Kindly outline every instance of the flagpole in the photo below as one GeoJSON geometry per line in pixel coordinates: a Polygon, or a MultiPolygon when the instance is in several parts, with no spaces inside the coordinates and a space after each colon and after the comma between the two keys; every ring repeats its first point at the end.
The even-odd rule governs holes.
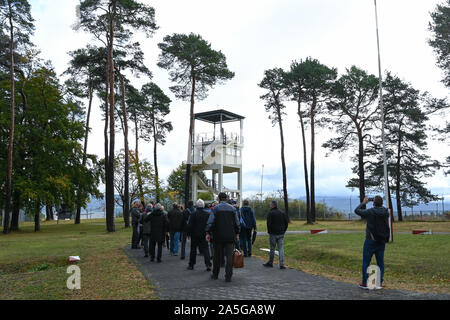
{"type": "Polygon", "coordinates": [[[385,117],[383,101],[382,90],[382,80],[381,63],[380,52],[379,37],[378,26],[377,5],[376,0],[374,0],[375,11],[376,29],[377,40],[378,58],[379,80],[379,102],[381,114],[382,122],[381,134],[382,136],[383,163],[384,171],[384,187],[386,206],[389,212],[390,216],[389,221],[390,233],[390,237],[389,241],[392,242],[393,240],[393,231],[392,227],[393,215],[391,210],[389,207],[389,199],[388,176],[386,154],[385,131],[384,132],[385,122],[385,117]]]}

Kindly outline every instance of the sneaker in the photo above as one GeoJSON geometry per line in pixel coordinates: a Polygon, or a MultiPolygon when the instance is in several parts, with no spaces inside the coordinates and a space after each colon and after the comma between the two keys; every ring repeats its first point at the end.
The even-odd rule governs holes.
{"type": "Polygon", "coordinates": [[[360,285],[359,283],[359,288],[366,290],[370,290],[369,289],[366,284],[361,283],[360,285]]]}
{"type": "Polygon", "coordinates": [[[189,270],[193,270],[194,268],[194,267],[190,265],[186,268],[189,270]]]}
{"type": "Polygon", "coordinates": [[[284,266],[280,266],[280,270],[281,268],[282,270],[287,268],[284,266]]]}
{"type": "Polygon", "coordinates": [[[266,267],[273,267],[273,264],[268,262],[266,263],[264,263],[263,266],[266,267]]]}
{"type": "Polygon", "coordinates": [[[173,256],[178,256],[178,254],[177,253],[173,253],[173,256]]]}
{"type": "Polygon", "coordinates": [[[377,286],[376,285],[375,290],[379,290],[383,289],[382,284],[381,286],[377,286]]]}
{"type": "Polygon", "coordinates": [[[209,266],[207,266],[206,271],[209,271],[207,272],[211,271],[211,267],[209,266]]]}

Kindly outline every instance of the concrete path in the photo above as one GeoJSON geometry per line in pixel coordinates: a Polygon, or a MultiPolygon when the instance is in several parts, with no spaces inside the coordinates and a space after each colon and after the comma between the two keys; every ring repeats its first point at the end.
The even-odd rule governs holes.
{"type": "MultiPolygon", "coordinates": [[[[244,268],[234,269],[231,283],[225,283],[224,278],[224,268],[221,268],[218,281],[210,279],[211,272],[207,272],[203,260],[203,256],[197,256],[197,263],[194,270],[187,270],[188,258],[181,260],[179,256],[170,256],[167,248],[163,248],[162,263],[150,262],[149,258],[144,258],[143,250],[132,250],[128,244],[124,249],[129,258],[155,287],[160,298],[166,300],[301,300],[305,299],[312,300],[379,300],[383,299],[410,300],[450,300],[450,295],[417,293],[400,290],[361,290],[356,283],[352,284],[330,280],[324,277],[312,275],[298,270],[290,269],[281,270],[275,263],[273,268],[267,268],[262,266],[263,261],[254,257],[244,259],[244,268]]],[[[189,252],[189,240],[186,250],[189,252]]]]}

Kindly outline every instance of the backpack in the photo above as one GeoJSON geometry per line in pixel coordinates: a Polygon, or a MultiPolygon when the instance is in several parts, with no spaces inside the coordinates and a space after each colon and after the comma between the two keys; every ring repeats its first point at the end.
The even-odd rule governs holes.
{"type": "Polygon", "coordinates": [[[371,230],[372,237],[373,237],[375,241],[379,242],[386,243],[389,241],[390,235],[390,229],[387,220],[384,216],[384,215],[379,214],[375,214],[374,217],[374,221],[373,230],[371,230]]]}

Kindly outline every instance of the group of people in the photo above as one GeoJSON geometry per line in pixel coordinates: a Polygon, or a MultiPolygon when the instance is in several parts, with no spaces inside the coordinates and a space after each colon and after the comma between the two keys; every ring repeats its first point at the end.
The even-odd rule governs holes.
{"type": "MultiPolygon", "coordinates": [[[[249,206],[249,202],[245,200],[241,209],[235,201],[228,199],[227,194],[222,192],[218,197],[220,202],[214,202],[211,206],[207,207],[202,199],[197,200],[195,207],[193,201],[189,201],[186,209],[174,202],[172,209],[167,213],[161,204],[150,203],[144,210],[143,206],[139,201],[135,202],[131,212],[133,232],[132,237],[132,249],[139,249],[141,242],[146,257],[150,256],[150,261],[162,262],[162,249],[166,240],[171,240],[166,244],[171,256],[177,256],[179,249],[179,243],[181,240],[181,260],[185,259],[186,240],[191,240],[188,270],[193,270],[196,263],[197,251],[203,256],[207,272],[212,270],[211,279],[218,279],[220,267],[225,267],[225,281],[230,283],[233,272],[233,257],[235,248],[241,249],[246,257],[252,257],[252,229],[256,234],[257,226],[254,212],[249,206]]],[[[366,210],[367,198],[355,209],[355,213],[367,220],[366,237],[363,249],[363,259],[362,268],[363,280],[359,287],[366,289],[368,276],[367,272],[372,256],[376,256],[377,264],[380,269],[381,285],[384,277],[384,256],[385,244],[389,237],[386,230],[381,230],[389,217],[387,209],[382,206],[383,200],[377,195],[374,199],[374,207],[366,210]]],[[[278,246],[279,264],[280,269],[285,269],[284,260],[284,236],[288,227],[288,219],[285,213],[278,209],[276,201],[271,201],[270,210],[267,215],[267,229],[269,236],[270,247],[269,260],[262,265],[269,268],[273,267],[275,250],[278,246]]]]}
{"type": "MultiPolygon", "coordinates": [[[[145,209],[140,201],[135,202],[131,211],[133,232],[132,237],[132,249],[139,249],[143,247],[145,256],[150,256],[150,261],[162,262],[162,253],[164,244],[172,256],[177,256],[181,242],[180,258],[184,261],[186,254],[186,241],[190,240],[191,244],[187,270],[193,270],[197,259],[197,251],[203,256],[206,270],[212,272],[211,279],[218,279],[220,267],[225,267],[225,281],[230,282],[233,271],[233,257],[235,249],[243,250],[244,257],[252,257],[252,230],[255,234],[257,230],[256,218],[253,209],[249,207],[249,200],[244,200],[242,209],[236,202],[228,198],[227,194],[222,192],[218,195],[218,200],[209,206],[200,198],[196,203],[189,201],[186,209],[174,202],[171,210],[168,213],[160,203],[150,203],[145,209]]],[[[278,245],[280,260],[280,268],[284,269],[283,237],[286,230],[288,222],[284,213],[277,208],[277,203],[273,200],[268,217],[268,228],[270,236],[270,244],[271,250],[269,261],[263,266],[272,267],[274,258],[275,246],[278,245]]]]}

